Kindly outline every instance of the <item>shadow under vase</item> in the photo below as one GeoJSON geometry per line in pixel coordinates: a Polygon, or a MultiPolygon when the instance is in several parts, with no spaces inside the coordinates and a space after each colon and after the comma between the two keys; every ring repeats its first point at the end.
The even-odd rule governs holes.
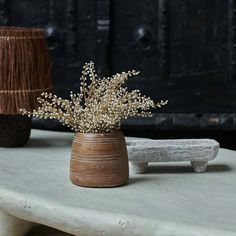
{"type": "Polygon", "coordinates": [[[28,141],[30,136],[31,130],[31,128],[32,118],[27,116],[23,116],[19,114],[13,115],[6,115],[1,114],[0,117],[0,147],[21,147],[25,145],[28,141]]]}

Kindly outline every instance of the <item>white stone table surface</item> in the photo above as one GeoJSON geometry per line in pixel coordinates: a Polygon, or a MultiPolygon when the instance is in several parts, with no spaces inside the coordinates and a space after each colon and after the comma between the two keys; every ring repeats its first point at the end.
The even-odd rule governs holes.
{"type": "Polygon", "coordinates": [[[32,222],[49,226],[74,235],[83,236],[187,236],[225,236],[236,235],[236,151],[221,149],[216,159],[209,163],[207,172],[199,174],[192,172],[190,163],[158,163],[151,166],[146,174],[138,175],[131,173],[129,184],[125,186],[114,188],[105,188],[99,189],[78,187],[71,184],[69,178],[69,169],[70,151],[73,134],[68,133],[33,130],[30,141],[26,147],[10,149],[6,148],[0,148],[0,209],[0,236],[20,236],[33,226],[32,222]]]}

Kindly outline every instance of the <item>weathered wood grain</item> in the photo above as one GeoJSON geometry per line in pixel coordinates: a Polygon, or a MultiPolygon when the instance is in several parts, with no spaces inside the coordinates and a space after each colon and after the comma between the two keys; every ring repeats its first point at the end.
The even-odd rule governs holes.
{"type": "Polygon", "coordinates": [[[126,145],[124,136],[122,132],[116,131],[117,132],[105,133],[76,133],[74,137],[72,148],[70,170],[70,178],[72,182],[76,185],[90,187],[108,187],[117,186],[125,184],[128,180],[129,174],[128,163],[128,159],[126,145]]]}

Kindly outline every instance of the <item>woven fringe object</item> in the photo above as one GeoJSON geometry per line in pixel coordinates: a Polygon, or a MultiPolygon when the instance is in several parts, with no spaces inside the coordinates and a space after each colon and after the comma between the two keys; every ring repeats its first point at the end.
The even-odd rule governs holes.
{"type": "Polygon", "coordinates": [[[44,33],[42,29],[32,28],[6,27],[0,27],[0,114],[20,114],[20,109],[22,108],[31,111],[38,106],[37,97],[44,91],[50,92],[52,88],[51,75],[51,62],[48,53],[44,36],[44,33]]]}

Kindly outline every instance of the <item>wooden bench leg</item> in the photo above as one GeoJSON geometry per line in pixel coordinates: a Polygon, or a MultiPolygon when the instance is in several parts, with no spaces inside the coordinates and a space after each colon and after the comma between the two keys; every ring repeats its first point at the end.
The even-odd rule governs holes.
{"type": "Polygon", "coordinates": [[[139,174],[145,173],[147,170],[148,166],[148,162],[135,162],[131,161],[131,162],[133,169],[134,173],[139,174]]]}
{"type": "Polygon", "coordinates": [[[26,221],[10,215],[7,213],[1,210],[0,211],[0,236],[22,236],[26,234],[35,224],[31,222],[26,221]]]}
{"type": "Polygon", "coordinates": [[[206,171],[208,161],[191,161],[191,165],[192,165],[194,171],[198,173],[201,173],[206,171]]]}

